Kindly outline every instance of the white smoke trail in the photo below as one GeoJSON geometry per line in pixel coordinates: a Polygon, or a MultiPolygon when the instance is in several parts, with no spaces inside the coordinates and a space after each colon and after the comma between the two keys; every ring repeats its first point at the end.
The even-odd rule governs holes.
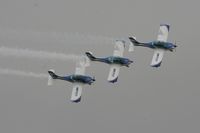
{"type": "Polygon", "coordinates": [[[48,78],[48,74],[40,73],[28,72],[16,70],[10,69],[6,69],[0,68],[0,75],[4,75],[19,76],[26,77],[41,78],[48,78]]]}
{"type": "Polygon", "coordinates": [[[81,56],[71,54],[67,55],[62,53],[51,52],[43,51],[38,51],[29,49],[13,48],[6,47],[2,46],[1,48],[0,46],[0,55],[3,56],[10,56],[14,57],[29,58],[41,59],[58,60],[63,60],[61,61],[73,60],[75,61],[81,58],[81,56]]]}
{"type": "Polygon", "coordinates": [[[14,44],[21,45],[25,45],[30,42],[34,44],[41,44],[45,46],[50,45],[64,45],[68,44],[73,45],[102,45],[113,44],[113,43],[115,39],[112,37],[108,37],[99,35],[87,34],[76,33],[58,32],[45,32],[29,30],[9,29],[10,28],[4,29],[6,28],[0,28],[0,42],[2,42],[7,45],[14,44]]]}
{"type": "Polygon", "coordinates": [[[68,61],[70,60],[78,62],[77,61],[83,62],[86,67],[90,66],[90,62],[88,58],[86,56],[82,56],[71,54],[67,55],[63,53],[50,52],[44,51],[39,51],[28,49],[13,48],[5,47],[1,46],[3,47],[0,47],[0,55],[3,56],[9,56],[21,58],[25,58],[42,59],[55,60],[68,61]]]}

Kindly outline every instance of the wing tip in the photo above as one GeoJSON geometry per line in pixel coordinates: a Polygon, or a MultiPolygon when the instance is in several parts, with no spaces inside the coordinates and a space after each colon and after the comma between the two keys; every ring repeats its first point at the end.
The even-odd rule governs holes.
{"type": "Polygon", "coordinates": [[[81,95],[78,99],[72,100],[71,101],[75,103],[79,103],[81,100],[81,95]]]}
{"type": "Polygon", "coordinates": [[[151,64],[151,67],[156,67],[157,68],[161,66],[162,61],[156,64],[151,64]]]}
{"type": "Polygon", "coordinates": [[[114,83],[118,81],[118,77],[116,77],[116,78],[112,80],[107,80],[111,83],[114,83]]]}
{"type": "Polygon", "coordinates": [[[159,25],[162,26],[166,26],[169,32],[170,26],[171,25],[163,23],[159,25]]]}

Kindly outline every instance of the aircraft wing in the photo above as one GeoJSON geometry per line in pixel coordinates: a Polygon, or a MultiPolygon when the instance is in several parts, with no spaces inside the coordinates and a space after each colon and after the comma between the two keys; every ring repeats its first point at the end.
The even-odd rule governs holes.
{"type": "MultiPolygon", "coordinates": [[[[120,66],[115,64],[111,64],[111,65],[109,73],[107,81],[108,79],[108,81],[113,83],[116,82],[117,82],[118,77],[120,69],[120,66]]],[[[117,40],[115,43],[114,49],[113,56],[123,57],[124,50],[125,46],[125,41],[121,40],[117,40]]]]}
{"type": "MultiPolygon", "coordinates": [[[[155,48],[154,53],[151,64],[152,67],[159,67],[161,65],[165,50],[163,49],[156,49],[155,48]]],[[[160,26],[158,35],[157,40],[162,42],[166,42],[168,38],[168,34],[169,32],[170,26],[166,24],[161,24],[160,26]]]]}
{"type": "Polygon", "coordinates": [[[85,67],[87,67],[80,62],[77,62],[76,65],[75,74],[78,75],[85,75],[85,67]]]}
{"type": "Polygon", "coordinates": [[[154,53],[151,64],[152,67],[159,67],[161,65],[165,50],[163,49],[156,49],[155,48],[154,53]]]}
{"type": "MultiPolygon", "coordinates": [[[[73,83],[73,87],[71,97],[71,101],[74,102],[80,102],[81,101],[82,87],[83,84],[79,83],[75,83],[77,82],[73,83]]],[[[78,61],[76,64],[75,75],[85,75],[85,67],[86,67],[83,63],[82,61],[78,61]]]]}
{"type": "Polygon", "coordinates": [[[124,50],[125,46],[125,42],[120,40],[117,40],[115,43],[114,49],[113,56],[123,57],[124,50]]]}
{"type": "Polygon", "coordinates": [[[72,102],[76,102],[77,103],[81,101],[82,88],[82,84],[78,83],[74,83],[71,96],[71,100],[72,102]]]}
{"type": "Polygon", "coordinates": [[[117,82],[118,77],[120,69],[120,66],[115,64],[112,64],[110,68],[110,69],[108,77],[108,81],[113,83],[116,82],[117,82]]]}
{"type": "Polygon", "coordinates": [[[169,25],[165,24],[161,24],[160,26],[158,35],[157,40],[159,41],[166,42],[167,40],[170,27],[169,25]]]}

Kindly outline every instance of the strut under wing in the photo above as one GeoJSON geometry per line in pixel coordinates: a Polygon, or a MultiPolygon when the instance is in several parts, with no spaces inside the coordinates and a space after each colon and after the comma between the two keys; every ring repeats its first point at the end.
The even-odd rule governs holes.
{"type": "Polygon", "coordinates": [[[163,49],[156,49],[155,48],[154,53],[151,64],[152,67],[159,67],[161,65],[165,50],[163,49]]]}
{"type": "Polygon", "coordinates": [[[159,41],[166,42],[168,38],[168,34],[169,32],[170,26],[166,24],[161,24],[160,26],[158,35],[157,40],[159,41]]]}

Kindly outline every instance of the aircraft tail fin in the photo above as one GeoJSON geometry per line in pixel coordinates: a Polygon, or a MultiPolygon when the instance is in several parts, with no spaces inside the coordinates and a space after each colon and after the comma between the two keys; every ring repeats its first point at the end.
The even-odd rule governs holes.
{"type": "Polygon", "coordinates": [[[53,80],[58,78],[59,77],[55,74],[55,70],[52,69],[48,71],[49,74],[48,81],[47,85],[49,86],[53,85],[53,80]]]}
{"type": "Polygon", "coordinates": [[[138,46],[140,45],[138,44],[142,44],[136,40],[136,37],[129,37],[129,39],[132,43],[133,45],[138,46]]]}
{"type": "Polygon", "coordinates": [[[97,58],[93,56],[91,52],[85,52],[85,53],[87,56],[91,61],[95,61],[97,58]]]}

